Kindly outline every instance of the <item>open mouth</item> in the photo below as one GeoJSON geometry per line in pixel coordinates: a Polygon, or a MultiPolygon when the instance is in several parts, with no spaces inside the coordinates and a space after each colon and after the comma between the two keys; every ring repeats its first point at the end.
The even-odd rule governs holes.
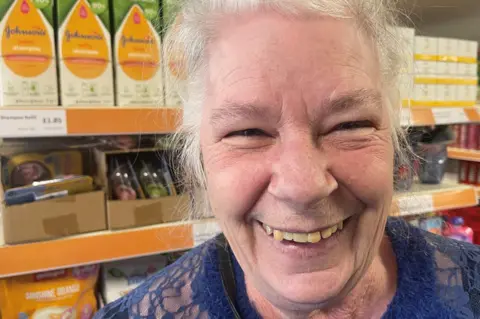
{"type": "Polygon", "coordinates": [[[317,243],[323,240],[328,239],[334,235],[341,232],[344,228],[346,222],[348,222],[348,218],[330,227],[313,232],[291,232],[279,230],[272,227],[261,222],[262,227],[265,231],[267,235],[272,236],[277,242],[286,241],[303,244],[308,243],[317,243]]]}

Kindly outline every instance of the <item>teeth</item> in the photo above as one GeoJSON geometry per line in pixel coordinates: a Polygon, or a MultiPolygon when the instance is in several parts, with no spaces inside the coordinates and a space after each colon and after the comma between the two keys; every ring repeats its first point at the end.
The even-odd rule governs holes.
{"type": "Polygon", "coordinates": [[[274,239],[278,241],[286,240],[288,241],[292,241],[300,243],[318,243],[322,239],[326,239],[331,237],[335,232],[343,230],[344,225],[342,220],[341,222],[327,229],[318,232],[308,233],[298,233],[284,232],[276,230],[271,227],[267,225],[263,224],[263,226],[268,236],[273,234],[274,239]]]}
{"type": "Polygon", "coordinates": [[[290,241],[294,240],[294,234],[289,232],[284,232],[283,237],[285,240],[289,240],[290,241]]]}
{"type": "Polygon", "coordinates": [[[270,226],[266,225],[264,225],[266,231],[268,235],[271,235],[273,232],[272,228],[270,226]]]}
{"type": "Polygon", "coordinates": [[[322,238],[326,239],[330,237],[331,237],[332,233],[332,228],[328,228],[328,229],[322,231],[321,234],[322,238]]]}
{"type": "Polygon", "coordinates": [[[274,239],[278,241],[282,241],[283,239],[283,232],[276,230],[273,231],[274,237],[274,239]]]}
{"type": "Polygon", "coordinates": [[[308,236],[308,242],[312,243],[316,243],[320,241],[321,240],[321,236],[320,232],[317,232],[313,233],[309,233],[308,236]]]}
{"type": "Polygon", "coordinates": [[[306,233],[294,233],[293,236],[293,241],[300,243],[304,243],[308,242],[308,234],[306,233]]]}

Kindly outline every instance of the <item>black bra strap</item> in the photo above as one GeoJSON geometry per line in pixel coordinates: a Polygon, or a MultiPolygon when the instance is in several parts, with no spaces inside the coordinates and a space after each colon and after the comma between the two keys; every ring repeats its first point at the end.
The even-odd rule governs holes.
{"type": "Polygon", "coordinates": [[[242,319],[235,305],[236,295],[236,290],[234,270],[230,256],[230,249],[227,241],[223,234],[221,234],[216,237],[216,243],[219,262],[219,268],[221,276],[223,287],[235,319],[242,319]]]}

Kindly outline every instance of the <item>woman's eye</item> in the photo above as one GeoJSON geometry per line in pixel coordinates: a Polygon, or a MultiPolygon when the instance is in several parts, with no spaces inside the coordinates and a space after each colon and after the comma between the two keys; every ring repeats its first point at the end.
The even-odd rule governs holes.
{"type": "Polygon", "coordinates": [[[263,131],[259,129],[247,129],[245,130],[235,131],[230,133],[226,135],[227,139],[229,137],[249,137],[266,136],[267,134],[263,131]]]}
{"type": "Polygon", "coordinates": [[[334,127],[335,128],[331,131],[344,131],[360,129],[365,128],[370,128],[373,126],[371,122],[369,121],[351,121],[353,122],[348,122],[342,123],[334,127]]]}

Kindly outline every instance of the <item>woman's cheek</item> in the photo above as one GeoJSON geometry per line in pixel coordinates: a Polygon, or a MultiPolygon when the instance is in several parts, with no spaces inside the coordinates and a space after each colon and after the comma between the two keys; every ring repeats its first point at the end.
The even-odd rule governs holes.
{"type": "Polygon", "coordinates": [[[207,186],[209,190],[209,199],[213,212],[217,217],[221,218],[226,216],[218,216],[224,214],[235,215],[240,218],[249,213],[268,185],[270,165],[268,159],[268,155],[264,153],[252,152],[243,154],[224,152],[218,152],[213,156],[204,155],[206,174],[207,172],[207,186]]]}

